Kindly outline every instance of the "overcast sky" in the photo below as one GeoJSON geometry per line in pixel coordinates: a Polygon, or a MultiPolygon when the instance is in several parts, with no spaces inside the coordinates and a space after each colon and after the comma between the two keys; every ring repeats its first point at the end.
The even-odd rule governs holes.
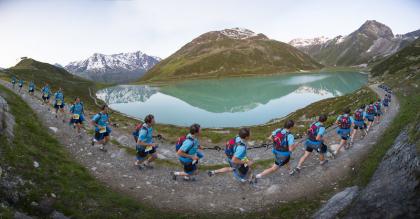
{"type": "Polygon", "coordinates": [[[345,1],[301,0],[175,0],[70,0],[66,1],[54,0],[0,0],[0,67],[12,67],[24,55],[44,62],[66,64],[71,61],[84,59],[96,52],[108,54],[141,50],[148,54],[165,58],[185,44],[204,32],[234,27],[244,27],[259,33],[264,33],[270,38],[286,42],[294,38],[309,38],[323,35],[329,37],[348,34],[356,29],[368,19],[374,19],[391,27],[394,33],[406,33],[420,28],[420,0],[414,0],[349,0],[345,1]]]}

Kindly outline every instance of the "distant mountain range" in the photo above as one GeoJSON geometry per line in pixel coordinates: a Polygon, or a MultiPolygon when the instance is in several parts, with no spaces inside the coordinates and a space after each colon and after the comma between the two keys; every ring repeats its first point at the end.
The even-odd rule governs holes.
{"type": "Polygon", "coordinates": [[[323,67],[321,65],[306,54],[291,46],[285,43],[270,39],[262,33],[257,34],[250,30],[241,28],[234,28],[218,31],[206,32],[185,45],[169,57],[163,60],[147,72],[140,80],[145,81],[178,80],[202,78],[215,78],[229,76],[239,76],[267,74],[317,69],[323,67]]]}
{"type": "Polygon", "coordinates": [[[70,72],[81,77],[99,82],[112,83],[121,83],[134,81],[141,77],[148,70],[158,63],[161,59],[158,57],[148,55],[139,51],[131,53],[123,53],[107,55],[96,53],[84,60],[72,62],[65,66],[64,68],[70,72]]]}
{"type": "Polygon", "coordinates": [[[324,37],[320,37],[312,39],[295,39],[289,42],[289,44],[308,54],[313,58],[322,64],[332,66],[347,66],[362,65],[382,59],[397,52],[412,42],[420,36],[420,30],[414,31],[406,34],[398,35],[394,35],[391,29],[387,26],[374,20],[367,20],[360,28],[346,36],[338,36],[331,39],[324,37]]]}

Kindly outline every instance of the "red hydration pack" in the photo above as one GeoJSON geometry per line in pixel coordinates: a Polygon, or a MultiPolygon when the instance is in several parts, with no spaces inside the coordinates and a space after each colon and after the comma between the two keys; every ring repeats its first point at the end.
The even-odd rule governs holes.
{"type": "Polygon", "coordinates": [[[367,113],[370,114],[374,114],[375,113],[375,109],[373,104],[370,104],[367,109],[367,113]]]}
{"type": "Polygon", "coordinates": [[[233,157],[235,149],[236,143],[236,138],[237,137],[233,138],[226,142],[225,148],[225,152],[226,156],[230,159],[233,157]]]}
{"type": "Polygon", "coordinates": [[[275,135],[273,136],[272,137],[274,145],[275,150],[283,152],[287,152],[289,151],[289,147],[288,136],[290,133],[291,132],[282,133],[283,129],[279,129],[281,130],[277,131],[275,135]]]}
{"type": "Polygon", "coordinates": [[[350,118],[351,117],[347,116],[342,115],[339,120],[339,127],[342,129],[349,129],[351,127],[350,118]]]}
{"type": "Polygon", "coordinates": [[[307,132],[308,136],[308,138],[312,141],[317,141],[316,138],[318,134],[319,128],[323,126],[322,125],[318,126],[317,127],[316,123],[317,122],[313,123],[310,127],[307,132]]]}
{"type": "Polygon", "coordinates": [[[184,135],[185,136],[181,136],[178,140],[175,147],[175,151],[177,152],[183,144],[185,141],[186,139],[187,141],[187,137],[184,135]]]}
{"type": "Polygon", "coordinates": [[[360,109],[356,111],[354,115],[355,116],[355,120],[358,121],[363,121],[363,111],[360,109]]]}

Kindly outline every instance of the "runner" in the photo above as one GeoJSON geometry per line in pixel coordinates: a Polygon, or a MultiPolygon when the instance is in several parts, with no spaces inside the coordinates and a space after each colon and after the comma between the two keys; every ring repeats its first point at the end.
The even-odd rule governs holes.
{"type": "Polygon", "coordinates": [[[325,154],[327,151],[327,147],[324,143],[323,134],[324,136],[325,130],[324,122],[328,120],[326,115],[320,115],[318,120],[319,121],[311,124],[309,129],[308,130],[308,138],[305,143],[305,148],[306,150],[304,154],[300,159],[297,166],[290,172],[290,175],[294,175],[296,173],[300,173],[301,167],[304,162],[315,149],[319,154],[320,165],[323,165],[329,161],[325,159],[325,154]]]}
{"type": "Polygon", "coordinates": [[[70,110],[69,110],[72,115],[70,122],[73,126],[75,129],[77,126],[77,132],[79,137],[81,137],[81,130],[83,126],[84,116],[84,106],[79,97],[76,97],[75,100],[74,104],[70,107],[70,110]]]}
{"type": "Polygon", "coordinates": [[[337,134],[340,136],[341,140],[339,145],[337,149],[334,153],[334,155],[338,155],[338,154],[343,146],[346,148],[344,149],[348,149],[350,146],[347,145],[347,142],[350,137],[351,129],[351,127],[354,123],[354,119],[350,115],[351,110],[348,108],[347,108],[342,112],[345,113],[337,117],[336,124],[338,125],[337,134]]]}
{"type": "Polygon", "coordinates": [[[381,108],[382,110],[382,100],[379,98],[375,104],[376,110],[376,112],[375,117],[378,124],[380,123],[380,119],[382,114],[381,108]]]}
{"type": "Polygon", "coordinates": [[[20,93],[24,83],[24,80],[23,79],[19,79],[19,80],[18,84],[19,88],[18,92],[20,93]]]}
{"type": "Polygon", "coordinates": [[[190,180],[195,181],[194,175],[198,174],[197,168],[199,160],[203,157],[203,154],[198,151],[198,149],[202,149],[200,145],[199,138],[201,130],[199,124],[192,124],[190,128],[189,134],[185,137],[181,137],[176,146],[178,156],[180,161],[184,168],[184,172],[171,172],[173,180],[177,180],[177,176],[183,176],[186,181],[190,180]]]}
{"type": "Polygon", "coordinates": [[[294,142],[294,137],[290,130],[294,127],[294,120],[287,120],[282,129],[277,129],[273,132],[269,138],[273,140],[273,147],[272,152],[274,155],[275,161],[273,165],[269,168],[265,170],[261,173],[255,176],[254,183],[257,183],[257,180],[263,177],[276,171],[281,167],[285,165],[290,172],[289,163],[292,151],[296,148],[298,144],[294,142]]]}
{"type": "MultiPolygon", "coordinates": [[[[59,111],[62,117],[63,117],[65,116],[64,111],[65,102],[64,101],[64,95],[62,91],[62,90],[61,86],[59,89],[54,95],[55,102],[54,103],[55,113],[56,113],[55,117],[58,118],[59,111]]],[[[65,119],[63,118],[63,122],[65,122],[65,119]]]]}
{"type": "Polygon", "coordinates": [[[375,117],[377,110],[374,104],[373,105],[373,101],[371,101],[367,107],[366,110],[366,117],[368,121],[368,123],[367,130],[365,131],[369,132],[370,129],[374,123],[375,117]]]}
{"type": "Polygon", "coordinates": [[[145,117],[143,126],[142,127],[139,133],[139,135],[136,147],[137,159],[135,163],[135,164],[139,169],[143,169],[143,167],[152,168],[154,167],[150,165],[156,158],[157,160],[157,153],[158,144],[153,142],[153,126],[155,122],[154,116],[150,114],[145,117]]]}
{"type": "Polygon", "coordinates": [[[386,97],[384,98],[382,104],[384,107],[384,113],[387,113],[389,105],[389,101],[388,96],[384,96],[386,97]]]}
{"type": "Polygon", "coordinates": [[[13,89],[15,89],[15,87],[17,80],[15,76],[12,76],[11,82],[12,84],[13,89]]]}
{"type": "Polygon", "coordinates": [[[110,127],[109,128],[110,120],[108,113],[108,107],[106,104],[101,107],[101,112],[100,112],[93,116],[92,121],[92,125],[94,126],[95,130],[95,134],[92,140],[92,146],[94,146],[96,142],[97,143],[101,144],[100,148],[99,149],[104,152],[107,152],[106,148],[105,150],[105,145],[109,142],[110,138],[110,134],[112,131],[110,127]]]}
{"type": "Polygon", "coordinates": [[[247,157],[247,142],[250,137],[250,129],[246,128],[241,128],[239,131],[238,136],[228,142],[229,147],[226,148],[225,152],[228,157],[228,161],[231,167],[230,168],[226,167],[221,169],[207,172],[209,176],[213,176],[220,173],[233,172],[234,177],[239,181],[243,183],[247,181],[251,183],[254,181],[253,176],[251,172],[251,167],[254,162],[247,157]]]}
{"type": "Polygon", "coordinates": [[[42,97],[43,101],[42,105],[47,104],[48,108],[48,110],[50,110],[49,107],[49,101],[51,93],[50,88],[48,83],[46,83],[44,87],[41,90],[42,97]]]}
{"type": "Polygon", "coordinates": [[[28,91],[31,96],[33,96],[35,91],[35,85],[34,81],[30,81],[29,85],[28,86],[28,91]]]}
{"type": "Polygon", "coordinates": [[[364,135],[361,137],[363,138],[367,135],[365,119],[366,117],[365,109],[366,107],[364,104],[360,106],[360,108],[355,111],[354,116],[354,128],[351,135],[351,145],[353,145],[354,139],[357,132],[359,130],[363,131],[364,135]]]}

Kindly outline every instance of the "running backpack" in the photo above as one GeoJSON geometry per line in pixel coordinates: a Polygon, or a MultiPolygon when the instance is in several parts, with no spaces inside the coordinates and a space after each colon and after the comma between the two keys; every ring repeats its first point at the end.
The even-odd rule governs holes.
{"type": "Polygon", "coordinates": [[[289,147],[288,136],[290,133],[291,132],[282,133],[282,130],[284,129],[279,129],[281,130],[277,131],[275,135],[273,136],[272,137],[274,145],[275,150],[283,152],[287,152],[289,151],[289,147]]]}
{"type": "Polygon", "coordinates": [[[230,139],[230,140],[226,142],[225,148],[225,152],[226,156],[230,159],[233,157],[236,144],[236,138],[234,138],[230,139]]]}
{"type": "Polygon", "coordinates": [[[376,102],[375,107],[376,105],[377,110],[379,111],[381,108],[380,102],[376,102]]]}
{"type": "Polygon", "coordinates": [[[356,111],[354,115],[355,116],[355,120],[358,121],[363,121],[363,111],[359,109],[359,110],[356,111]]]}
{"type": "Polygon", "coordinates": [[[351,126],[350,121],[350,117],[348,116],[341,116],[339,120],[339,127],[342,129],[349,129],[351,126]]]}
{"type": "Polygon", "coordinates": [[[322,125],[318,126],[317,127],[316,123],[313,123],[310,127],[307,132],[308,136],[308,138],[312,141],[317,141],[316,138],[318,134],[319,128],[323,126],[322,125]]]}
{"type": "Polygon", "coordinates": [[[367,113],[370,114],[374,114],[375,113],[375,109],[373,104],[370,104],[367,109],[367,113]]]}
{"type": "MultiPolygon", "coordinates": [[[[183,135],[185,136],[181,136],[178,140],[175,146],[175,150],[176,152],[180,149],[184,142],[188,139],[192,140],[193,139],[186,137],[188,136],[183,135]]],[[[191,147],[184,153],[188,153],[192,146],[191,147]]]]}
{"type": "Polygon", "coordinates": [[[383,102],[384,107],[385,106],[388,106],[389,104],[389,99],[387,98],[385,98],[383,102]]]}

